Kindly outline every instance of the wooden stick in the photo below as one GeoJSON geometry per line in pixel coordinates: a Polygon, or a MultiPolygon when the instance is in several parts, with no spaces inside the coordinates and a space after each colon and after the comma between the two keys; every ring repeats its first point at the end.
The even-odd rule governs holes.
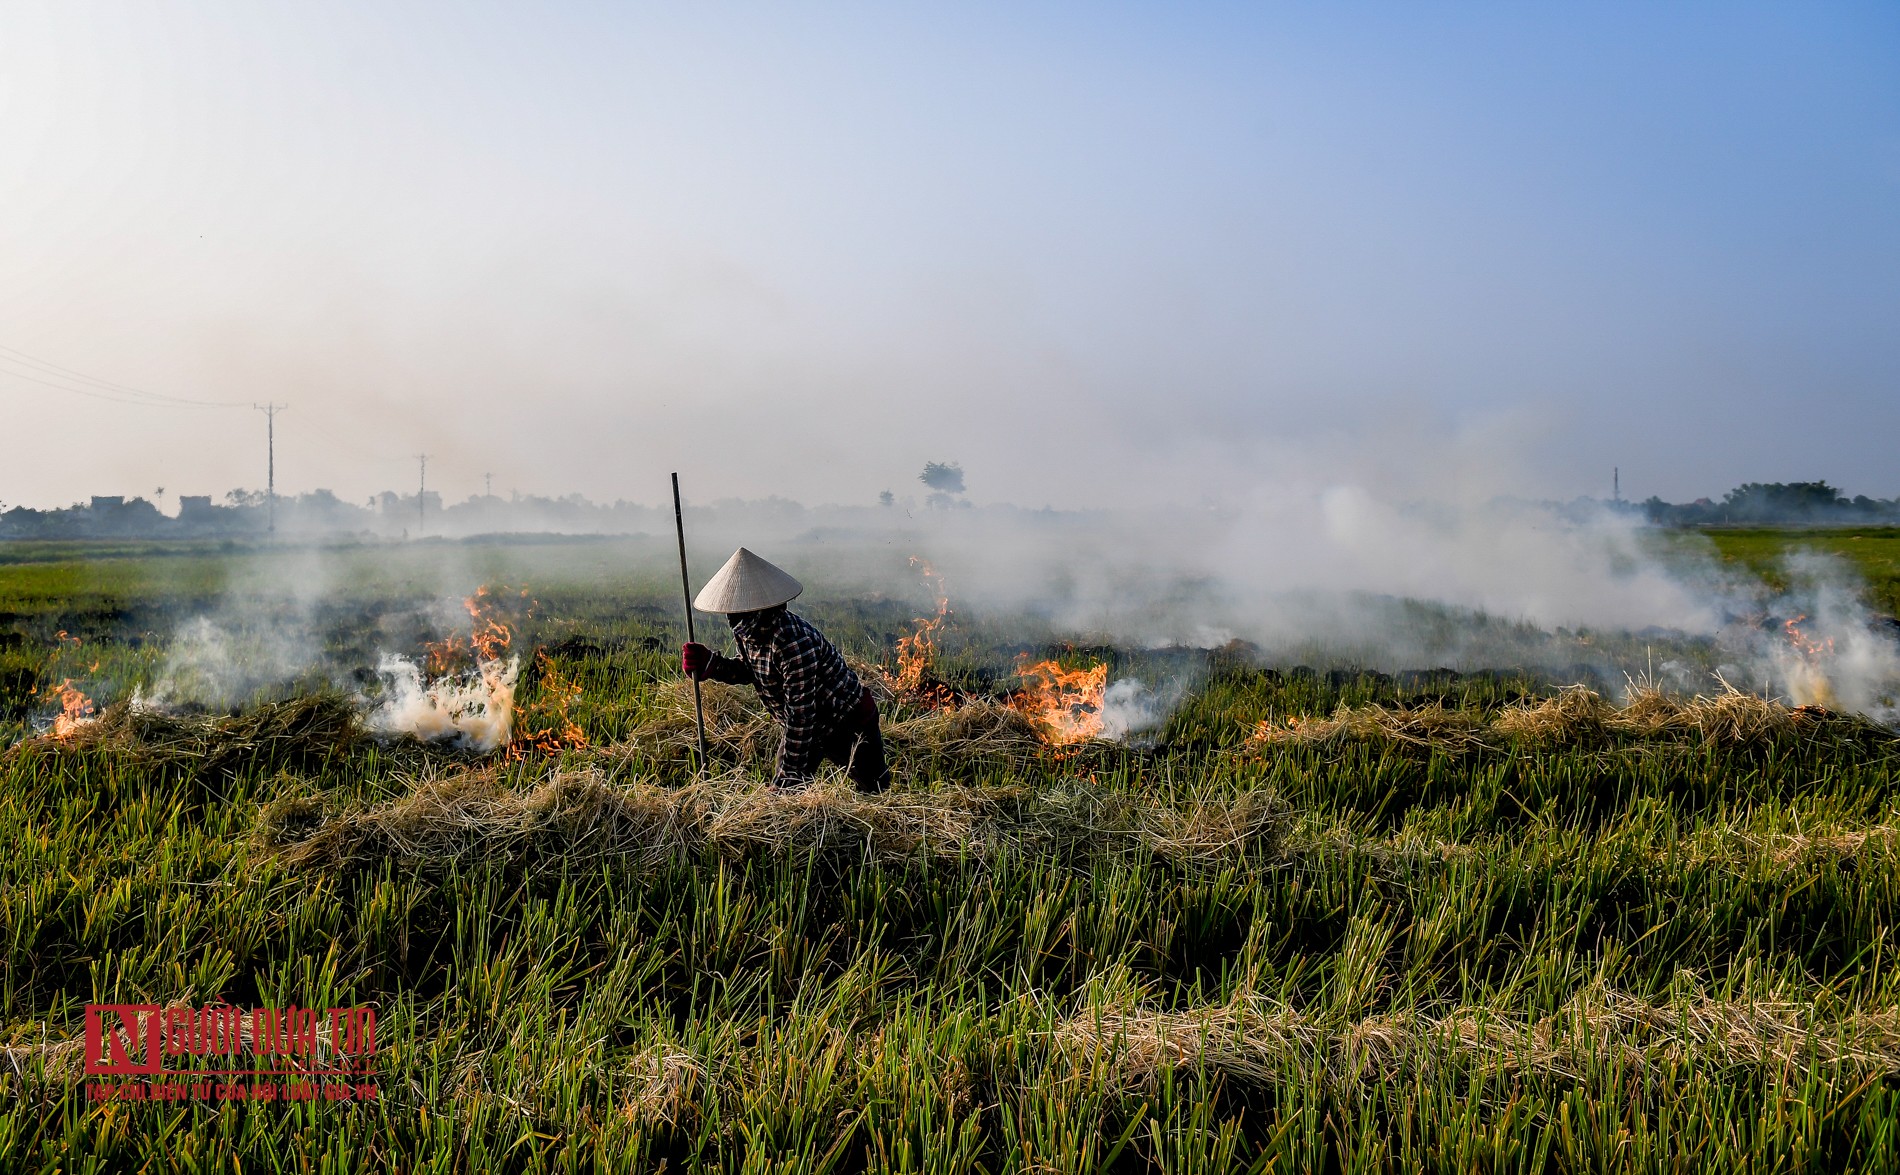
{"type": "MultiPolygon", "coordinates": [[[[683,517],[678,475],[676,471],[672,475],[672,485],[675,510],[688,643],[695,643],[693,612],[684,538],[683,517]]],[[[706,736],[700,682],[697,677],[692,677],[698,748],[698,775],[701,780],[705,779],[709,770],[709,759],[706,736]]]]}

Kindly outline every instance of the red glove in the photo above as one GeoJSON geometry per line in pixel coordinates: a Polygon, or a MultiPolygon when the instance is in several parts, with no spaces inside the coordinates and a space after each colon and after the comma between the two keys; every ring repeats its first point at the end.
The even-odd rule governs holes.
{"type": "Polygon", "coordinates": [[[707,646],[693,641],[682,645],[682,670],[689,678],[701,679],[710,665],[712,653],[707,646]]]}

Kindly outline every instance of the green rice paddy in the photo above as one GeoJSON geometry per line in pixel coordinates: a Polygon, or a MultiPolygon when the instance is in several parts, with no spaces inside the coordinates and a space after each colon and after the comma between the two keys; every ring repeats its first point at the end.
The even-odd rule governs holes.
{"type": "MultiPolygon", "coordinates": [[[[1562,684],[1525,671],[1377,675],[1334,664],[1263,664],[1244,650],[1080,648],[1024,617],[963,617],[940,672],[979,700],[1004,698],[1021,653],[1190,684],[1164,724],[1127,744],[1049,748],[1008,725],[964,729],[901,698],[886,703],[898,784],[865,798],[828,779],[801,796],[762,793],[771,757],[734,736],[746,699],[725,698],[714,781],[697,784],[679,730],[677,578],[623,574],[627,551],[600,543],[565,552],[560,573],[536,576],[538,549],[466,548],[458,575],[529,588],[514,649],[544,651],[524,680],[524,703],[548,708],[565,681],[587,746],[516,758],[373,740],[352,723],[346,667],[441,635],[431,554],[410,548],[334,552],[323,589],[293,609],[258,562],[299,557],[211,550],[0,551],[0,1048],[0,1166],[10,1170],[1450,1171],[1571,1170],[1885,1171],[1900,1168],[1900,992],[1893,922],[1900,895],[1900,738],[1844,716],[1754,735],[1646,738],[1594,728],[1478,743],[1363,737],[1262,744],[1257,725],[1369,705],[1493,716],[1549,696],[1562,684]],[[376,1099],[370,1103],[92,1102],[80,1064],[87,1003],[205,1004],[377,1008],[376,1099]],[[156,718],[116,709],[70,744],[31,737],[51,686],[71,678],[108,704],[160,680],[180,621],[234,604],[307,620],[320,646],[299,677],[156,718]]],[[[916,603],[817,591],[799,607],[864,663],[886,662],[916,603]]],[[[1770,541],[1722,534],[1722,550],[1752,561],[1770,541]]],[[[1888,559],[1891,534],[1847,551],[1888,559]]]]}

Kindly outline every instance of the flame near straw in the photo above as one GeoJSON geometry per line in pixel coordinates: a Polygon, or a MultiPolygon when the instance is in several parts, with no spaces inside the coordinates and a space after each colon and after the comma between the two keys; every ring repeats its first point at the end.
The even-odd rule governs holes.
{"type": "Polygon", "coordinates": [[[937,612],[935,616],[917,618],[915,631],[897,641],[897,671],[892,682],[899,691],[916,692],[921,688],[935,661],[938,649],[937,637],[947,623],[950,614],[948,594],[943,578],[928,561],[912,555],[910,565],[920,569],[926,581],[932,584],[937,596],[937,612]]]}
{"type": "Polygon", "coordinates": [[[506,746],[510,760],[525,758],[532,751],[551,753],[587,745],[586,735],[569,716],[569,706],[581,694],[581,686],[558,673],[544,653],[536,652],[542,691],[551,700],[541,706],[519,707],[517,693],[520,659],[509,654],[515,632],[504,611],[525,601],[528,616],[536,605],[524,588],[513,596],[484,584],[463,602],[472,624],[466,643],[452,636],[429,645],[423,667],[400,655],[384,655],[376,669],[386,685],[383,697],[365,721],[373,732],[408,735],[425,742],[446,741],[469,750],[487,752],[506,746]],[[465,655],[475,663],[472,671],[459,667],[465,655]],[[532,720],[545,709],[548,713],[544,724],[532,720]]]}
{"type": "Polygon", "coordinates": [[[1100,737],[1104,734],[1104,703],[1107,686],[1108,665],[1100,663],[1085,669],[1067,670],[1051,659],[1031,664],[1024,658],[1018,660],[1017,673],[1024,681],[1024,689],[1011,700],[1011,705],[1031,720],[1051,744],[1065,746],[1100,737]]]}
{"type": "Polygon", "coordinates": [[[72,680],[68,679],[51,690],[61,703],[61,713],[53,718],[52,732],[54,737],[62,740],[70,738],[84,725],[96,720],[95,705],[88,696],[73,685],[72,680]]]}

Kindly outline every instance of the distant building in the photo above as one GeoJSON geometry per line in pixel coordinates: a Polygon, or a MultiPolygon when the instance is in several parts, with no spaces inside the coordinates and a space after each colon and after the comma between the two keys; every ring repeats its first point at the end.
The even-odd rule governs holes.
{"type": "Polygon", "coordinates": [[[123,507],[125,503],[124,495],[92,495],[91,500],[91,509],[95,511],[102,511],[110,509],[117,509],[123,507]]]}

